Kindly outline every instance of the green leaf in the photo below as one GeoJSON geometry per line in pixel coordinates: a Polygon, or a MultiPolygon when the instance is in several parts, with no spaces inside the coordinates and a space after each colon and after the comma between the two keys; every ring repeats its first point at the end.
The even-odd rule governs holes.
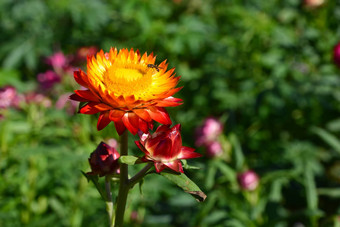
{"type": "Polygon", "coordinates": [[[138,164],[139,157],[131,156],[121,156],[119,159],[120,163],[122,163],[130,165],[138,164]]]}
{"type": "Polygon", "coordinates": [[[164,171],[159,174],[163,176],[174,183],[181,188],[187,193],[191,194],[198,202],[203,202],[206,198],[207,197],[204,192],[202,192],[200,188],[184,174],[172,173],[166,172],[164,171]]]}
{"type": "Polygon", "coordinates": [[[83,175],[87,178],[88,182],[90,182],[90,181],[94,183],[94,184],[101,196],[106,202],[107,200],[107,199],[106,195],[101,188],[98,181],[99,179],[98,175],[94,175],[85,173],[86,172],[81,171],[83,175]]]}
{"type": "Polygon", "coordinates": [[[339,153],[340,153],[340,143],[339,139],[338,139],[332,134],[321,128],[315,127],[313,127],[311,131],[318,135],[327,143],[336,151],[339,153]]]}

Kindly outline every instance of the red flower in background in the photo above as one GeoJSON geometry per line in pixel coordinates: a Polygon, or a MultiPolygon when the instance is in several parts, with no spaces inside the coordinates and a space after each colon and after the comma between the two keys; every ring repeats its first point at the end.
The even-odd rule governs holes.
{"type": "Polygon", "coordinates": [[[120,156],[116,149],[103,142],[101,142],[98,146],[95,151],[91,153],[89,160],[89,163],[92,171],[86,174],[99,175],[100,177],[116,173],[119,173],[119,164],[118,159],[120,156]]]}
{"type": "Polygon", "coordinates": [[[159,126],[153,134],[144,134],[140,135],[140,140],[135,142],[138,147],[145,153],[145,156],[141,159],[146,162],[154,162],[155,168],[157,172],[161,172],[164,168],[169,168],[177,172],[183,173],[183,168],[180,159],[187,159],[201,157],[201,154],[195,153],[193,148],[182,146],[182,140],[180,132],[180,123],[171,128],[167,125],[159,126]]]}
{"type": "Polygon", "coordinates": [[[340,42],[334,47],[333,52],[333,59],[335,63],[339,68],[340,66],[340,42]]]}

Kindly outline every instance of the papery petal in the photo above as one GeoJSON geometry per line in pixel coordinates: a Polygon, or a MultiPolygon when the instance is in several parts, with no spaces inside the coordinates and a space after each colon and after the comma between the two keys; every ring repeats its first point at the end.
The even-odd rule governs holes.
{"type": "Polygon", "coordinates": [[[122,121],[127,129],[134,135],[138,132],[138,117],[137,119],[133,116],[131,116],[131,113],[127,113],[122,117],[122,121]]]}
{"type": "Polygon", "coordinates": [[[95,114],[99,112],[101,112],[101,110],[96,107],[99,104],[97,103],[90,102],[79,109],[79,112],[83,114],[95,114]]]}
{"type": "Polygon", "coordinates": [[[149,124],[143,120],[144,119],[139,118],[139,128],[142,132],[147,133],[148,133],[149,128],[149,124]]]}
{"type": "Polygon", "coordinates": [[[112,109],[114,110],[110,110],[110,112],[109,116],[112,122],[113,121],[120,121],[122,117],[123,117],[126,112],[120,110],[112,109]]]}
{"type": "Polygon", "coordinates": [[[173,158],[174,157],[172,153],[172,141],[169,139],[164,139],[160,141],[159,142],[154,150],[153,148],[153,152],[151,153],[152,157],[156,158],[160,158],[163,160],[168,160],[173,158]]]}
{"type": "Polygon", "coordinates": [[[133,109],[133,112],[139,116],[139,117],[148,122],[152,121],[152,120],[147,110],[143,109],[133,109]]]}
{"type": "Polygon", "coordinates": [[[156,105],[154,106],[163,107],[173,107],[178,106],[183,104],[184,103],[180,103],[184,100],[177,98],[175,98],[171,96],[172,97],[169,97],[164,99],[158,100],[156,105]]]}
{"type": "Polygon", "coordinates": [[[115,127],[117,131],[120,136],[123,134],[126,129],[126,128],[123,122],[122,121],[121,119],[120,121],[116,121],[114,122],[115,126],[115,127]]]}
{"type": "Polygon", "coordinates": [[[188,159],[202,157],[202,155],[193,151],[196,149],[193,148],[182,146],[180,154],[176,157],[179,159],[188,159]]]}
{"type": "Polygon", "coordinates": [[[183,169],[182,164],[179,160],[175,160],[175,161],[167,163],[164,163],[164,165],[165,165],[171,169],[177,172],[179,172],[184,173],[183,169]]]}
{"type": "Polygon", "coordinates": [[[99,131],[106,127],[111,121],[109,117],[109,111],[105,111],[107,112],[102,112],[99,117],[98,119],[97,126],[97,130],[99,131]]]}
{"type": "Polygon", "coordinates": [[[99,98],[89,90],[75,90],[74,92],[80,97],[85,99],[89,101],[98,102],[100,102],[99,98]]]}
{"type": "Polygon", "coordinates": [[[152,119],[153,119],[158,122],[162,124],[169,125],[171,125],[172,122],[171,121],[169,115],[165,109],[161,107],[149,107],[147,110],[152,119]]]}
{"type": "Polygon", "coordinates": [[[155,162],[155,164],[154,162],[155,168],[158,173],[165,169],[167,167],[162,163],[155,162]]]}
{"type": "Polygon", "coordinates": [[[84,102],[89,102],[89,100],[81,97],[80,96],[76,94],[73,94],[69,96],[70,99],[75,101],[84,102]]]}
{"type": "Polygon", "coordinates": [[[77,71],[74,72],[74,77],[77,83],[84,87],[88,88],[88,81],[86,77],[86,74],[81,70],[77,71]]]}

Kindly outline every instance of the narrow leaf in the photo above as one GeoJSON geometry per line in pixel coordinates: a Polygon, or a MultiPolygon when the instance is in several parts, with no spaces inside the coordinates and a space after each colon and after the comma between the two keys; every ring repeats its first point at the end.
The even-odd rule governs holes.
{"type": "Polygon", "coordinates": [[[99,178],[98,175],[94,175],[88,174],[82,171],[81,171],[83,175],[87,178],[88,182],[93,182],[93,183],[97,189],[101,196],[106,202],[107,200],[107,199],[106,195],[101,188],[98,182],[99,178]]]}
{"type": "Polygon", "coordinates": [[[181,188],[187,193],[191,194],[198,202],[203,202],[206,198],[207,197],[195,183],[188,178],[185,174],[171,173],[163,171],[159,174],[163,176],[174,183],[181,188]]]}
{"type": "Polygon", "coordinates": [[[340,153],[340,143],[339,139],[332,134],[321,128],[315,127],[313,127],[311,131],[318,135],[327,143],[336,151],[339,153],[340,153]]]}

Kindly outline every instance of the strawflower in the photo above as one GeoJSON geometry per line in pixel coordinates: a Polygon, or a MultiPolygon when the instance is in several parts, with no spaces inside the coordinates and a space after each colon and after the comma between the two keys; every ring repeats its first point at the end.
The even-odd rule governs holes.
{"type": "Polygon", "coordinates": [[[208,145],[212,142],[216,140],[219,135],[223,132],[223,126],[221,122],[217,119],[213,117],[209,117],[204,120],[203,125],[197,128],[195,133],[196,135],[196,143],[195,141],[196,146],[208,145]]]}
{"type": "Polygon", "coordinates": [[[99,175],[100,177],[117,173],[119,173],[119,164],[118,159],[120,156],[116,149],[103,142],[101,142],[98,146],[95,151],[91,153],[89,160],[89,162],[92,171],[86,174],[96,175],[99,175]]]}
{"type": "Polygon", "coordinates": [[[207,156],[211,158],[216,157],[217,157],[223,154],[223,149],[221,143],[218,141],[214,141],[206,145],[206,152],[207,156]]]}
{"type": "Polygon", "coordinates": [[[83,114],[93,114],[100,113],[96,129],[100,130],[104,128],[113,120],[117,131],[121,136],[127,128],[133,134],[137,133],[139,129],[145,133],[153,127],[153,120],[162,124],[171,125],[170,117],[164,107],[175,106],[180,105],[182,100],[171,96],[182,88],[175,88],[180,77],[175,77],[174,68],[167,71],[168,64],[164,61],[157,66],[155,64],[156,57],[154,57],[152,53],[148,56],[145,52],[142,56],[138,51],[123,49],[119,51],[115,48],[111,48],[109,53],[105,53],[101,50],[97,55],[88,57],[87,64],[87,74],[81,70],[74,72],[74,77],[78,84],[88,89],[86,90],[75,90],[75,93],[69,97],[73,100],[87,103],[78,111],[83,114]]]}
{"type": "Polygon", "coordinates": [[[248,170],[244,172],[238,174],[237,179],[240,186],[243,190],[252,191],[256,189],[259,183],[259,178],[257,174],[252,170],[248,170]]]}
{"type": "Polygon", "coordinates": [[[142,159],[142,161],[147,162],[154,162],[154,165],[157,172],[160,172],[166,168],[169,168],[177,172],[183,173],[183,168],[180,159],[187,159],[201,157],[201,155],[194,152],[195,149],[188,147],[182,146],[182,140],[180,132],[180,123],[171,128],[167,125],[159,126],[153,134],[144,134],[140,135],[140,140],[135,142],[138,147],[146,154],[142,159]]]}

